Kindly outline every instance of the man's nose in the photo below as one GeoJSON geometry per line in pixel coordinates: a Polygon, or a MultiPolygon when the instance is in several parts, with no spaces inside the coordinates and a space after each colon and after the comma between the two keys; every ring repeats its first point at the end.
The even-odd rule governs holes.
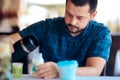
{"type": "Polygon", "coordinates": [[[72,25],[76,25],[76,21],[77,23],[76,18],[73,17],[71,20],[71,23],[72,25]]]}

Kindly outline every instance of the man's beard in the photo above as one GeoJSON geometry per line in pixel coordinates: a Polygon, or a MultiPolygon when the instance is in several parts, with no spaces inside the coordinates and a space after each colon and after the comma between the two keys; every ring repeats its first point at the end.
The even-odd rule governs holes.
{"type": "Polygon", "coordinates": [[[80,33],[85,29],[79,29],[78,27],[74,26],[71,24],[67,24],[67,26],[68,31],[73,34],[80,33]],[[70,27],[71,26],[77,29],[75,30],[77,31],[72,31],[68,29],[68,27],[70,27]]]}

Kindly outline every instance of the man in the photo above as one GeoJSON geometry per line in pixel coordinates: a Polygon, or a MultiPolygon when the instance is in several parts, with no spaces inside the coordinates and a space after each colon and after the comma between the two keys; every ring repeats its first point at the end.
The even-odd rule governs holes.
{"type": "Polygon", "coordinates": [[[48,19],[44,21],[41,21],[31,25],[27,28],[21,31],[20,32],[9,36],[11,41],[13,44],[17,41],[24,38],[30,34],[31,34],[36,38],[39,43],[40,47],[40,52],[43,53],[43,57],[46,63],[37,67],[37,71],[36,73],[37,77],[44,78],[51,78],[58,77],[58,72],[56,63],[59,61],[66,60],[77,60],[79,64],[79,66],[77,70],[76,75],[83,76],[99,76],[101,73],[104,67],[104,66],[108,60],[109,56],[111,41],[111,39],[110,30],[105,26],[101,23],[94,21],[93,20],[97,13],[96,10],[97,4],[97,0],[66,0],[65,18],[59,18],[61,17],[50,19],[48,19]]]}

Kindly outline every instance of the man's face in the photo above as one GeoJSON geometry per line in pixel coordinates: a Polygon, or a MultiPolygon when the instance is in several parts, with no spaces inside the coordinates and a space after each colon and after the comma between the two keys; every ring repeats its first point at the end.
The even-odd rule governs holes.
{"type": "Polygon", "coordinates": [[[72,2],[71,4],[71,0],[68,0],[67,4],[66,5],[65,18],[65,22],[68,28],[69,32],[73,34],[77,33],[81,33],[79,32],[82,31],[86,26],[90,20],[94,18],[95,14],[94,13],[90,14],[89,11],[89,5],[87,4],[84,6],[75,6],[72,2]]]}

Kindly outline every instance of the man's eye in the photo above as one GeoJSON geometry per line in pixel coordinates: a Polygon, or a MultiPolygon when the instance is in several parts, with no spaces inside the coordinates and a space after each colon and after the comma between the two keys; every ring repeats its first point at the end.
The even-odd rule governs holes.
{"type": "Polygon", "coordinates": [[[73,16],[68,12],[66,12],[68,16],[73,16]]]}
{"type": "Polygon", "coordinates": [[[84,18],[79,17],[78,20],[82,20],[84,18]]]}

